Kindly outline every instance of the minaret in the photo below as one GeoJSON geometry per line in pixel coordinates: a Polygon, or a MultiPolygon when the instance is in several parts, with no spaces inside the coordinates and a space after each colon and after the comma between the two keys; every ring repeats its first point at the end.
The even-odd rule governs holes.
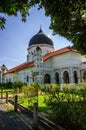
{"type": "Polygon", "coordinates": [[[42,51],[40,47],[38,46],[37,46],[34,52],[34,63],[35,67],[34,68],[34,72],[38,73],[37,74],[37,78],[36,76],[38,82],[41,84],[43,84],[43,60],[42,51]]]}
{"type": "Polygon", "coordinates": [[[5,82],[4,79],[5,81],[4,77],[4,73],[7,72],[7,67],[3,64],[1,67],[1,74],[0,78],[1,76],[1,81],[0,82],[3,82],[1,83],[5,82]]]}

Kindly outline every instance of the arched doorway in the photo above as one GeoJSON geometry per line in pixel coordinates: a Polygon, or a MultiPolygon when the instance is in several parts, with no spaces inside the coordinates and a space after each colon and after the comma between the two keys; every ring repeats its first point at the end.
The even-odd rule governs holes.
{"type": "Polygon", "coordinates": [[[55,83],[59,84],[60,83],[59,78],[59,73],[57,71],[55,74],[55,83]]]}
{"type": "Polygon", "coordinates": [[[77,85],[78,81],[78,76],[77,71],[74,71],[74,83],[76,83],[77,85]]]}
{"type": "Polygon", "coordinates": [[[64,71],[63,75],[64,83],[67,83],[65,84],[69,83],[69,75],[67,71],[64,71]]]}
{"type": "Polygon", "coordinates": [[[83,78],[86,82],[86,71],[85,70],[83,74],[83,78]]]}
{"type": "Polygon", "coordinates": [[[45,74],[44,77],[44,84],[50,83],[49,84],[51,83],[50,79],[50,75],[49,74],[45,74]]]}

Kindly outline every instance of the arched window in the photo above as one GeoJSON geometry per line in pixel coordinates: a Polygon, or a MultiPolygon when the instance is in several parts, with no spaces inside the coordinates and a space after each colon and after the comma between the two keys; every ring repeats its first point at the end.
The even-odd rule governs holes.
{"type": "Polygon", "coordinates": [[[26,82],[29,82],[29,76],[26,77],[26,82]]]}
{"type": "Polygon", "coordinates": [[[56,72],[55,75],[55,83],[59,84],[60,83],[59,80],[59,73],[56,72]]]}
{"type": "Polygon", "coordinates": [[[84,71],[83,75],[83,79],[86,80],[86,71],[84,71]]]}
{"type": "Polygon", "coordinates": [[[78,83],[78,78],[77,71],[74,71],[74,83],[78,83]]]}
{"type": "Polygon", "coordinates": [[[67,83],[65,84],[69,83],[69,75],[67,71],[64,71],[63,75],[64,83],[67,83]]]}
{"type": "Polygon", "coordinates": [[[45,74],[44,77],[44,83],[46,84],[47,83],[51,83],[50,79],[50,75],[49,74],[45,74]]]}

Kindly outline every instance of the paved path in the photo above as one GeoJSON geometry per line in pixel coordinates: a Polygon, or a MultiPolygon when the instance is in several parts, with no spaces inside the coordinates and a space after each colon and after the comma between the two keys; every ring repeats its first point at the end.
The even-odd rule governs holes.
{"type": "Polygon", "coordinates": [[[18,116],[14,113],[13,112],[9,112],[6,107],[4,103],[0,100],[0,130],[31,130],[31,128],[18,116]]]}

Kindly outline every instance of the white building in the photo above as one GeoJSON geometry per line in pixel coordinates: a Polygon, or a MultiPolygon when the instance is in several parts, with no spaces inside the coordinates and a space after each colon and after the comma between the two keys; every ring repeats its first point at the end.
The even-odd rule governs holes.
{"type": "Polygon", "coordinates": [[[42,84],[49,83],[55,83],[59,84],[66,83],[77,83],[81,82],[86,79],[86,57],[82,55],[70,46],[63,48],[59,50],[54,50],[54,48],[53,41],[45,34],[44,33],[41,28],[37,34],[33,36],[29,42],[28,48],[27,50],[28,52],[27,57],[27,61],[7,71],[4,76],[4,82],[12,81],[10,82],[18,81],[22,81],[28,84],[32,83],[35,79],[36,80],[42,84]]]}

